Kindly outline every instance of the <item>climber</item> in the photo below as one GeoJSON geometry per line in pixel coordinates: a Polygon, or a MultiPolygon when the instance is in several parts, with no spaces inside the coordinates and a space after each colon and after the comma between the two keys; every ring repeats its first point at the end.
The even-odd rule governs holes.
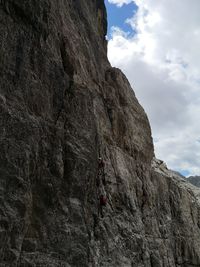
{"type": "Polygon", "coordinates": [[[107,197],[105,195],[101,194],[99,200],[99,209],[102,219],[103,217],[103,207],[105,207],[107,203],[107,197]]]}
{"type": "Polygon", "coordinates": [[[102,158],[100,156],[99,158],[99,164],[98,162],[99,169],[104,169],[105,164],[102,158]]]}
{"type": "Polygon", "coordinates": [[[101,194],[100,197],[100,205],[102,206],[106,206],[107,202],[107,200],[106,196],[101,194]]]}
{"type": "Polygon", "coordinates": [[[102,178],[103,185],[105,185],[106,181],[105,183],[105,174],[104,169],[105,165],[104,160],[100,157],[99,156],[98,167],[98,176],[101,176],[102,178]]]}

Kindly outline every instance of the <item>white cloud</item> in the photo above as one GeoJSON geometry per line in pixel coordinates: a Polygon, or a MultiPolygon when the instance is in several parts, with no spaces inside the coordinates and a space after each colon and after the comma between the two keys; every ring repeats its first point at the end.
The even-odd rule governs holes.
{"type": "MultiPolygon", "coordinates": [[[[189,170],[191,174],[200,174],[200,143],[196,141],[200,139],[200,125],[199,121],[200,111],[200,48],[200,18],[199,14],[200,6],[200,0],[195,0],[191,1],[187,0],[135,0],[138,10],[133,18],[127,20],[137,34],[131,37],[116,27],[113,28],[112,37],[108,45],[108,55],[112,65],[119,67],[124,71],[131,83],[141,103],[145,109],[149,117],[152,126],[153,136],[155,140],[155,150],[157,157],[166,161],[169,167],[178,170],[189,170]]],[[[131,1],[110,0],[110,2],[120,5],[131,2],[131,1]]]]}
{"type": "Polygon", "coordinates": [[[109,3],[114,4],[115,4],[119,7],[123,6],[124,4],[128,4],[134,1],[130,0],[108,0],[109,3]]]}

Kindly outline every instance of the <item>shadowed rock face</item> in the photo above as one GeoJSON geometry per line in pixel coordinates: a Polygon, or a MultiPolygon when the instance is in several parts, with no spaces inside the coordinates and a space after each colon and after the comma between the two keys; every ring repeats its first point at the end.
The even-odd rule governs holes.
{"type": "Polygon", "coordinates": [[[56,1],[48,0],[0,0],[0,7],[0,185],[0,266],[82,266],[124,266],[151,267],[200,266],[200,212],[198,196],[199,191],[188,184],[181,177],[169,170],[160,161],[153,159],[154,155],[150,127],[146,114],[138,102],[126,78],[120,70],[111,67],[107,59],[106,42],[105,38],[107,27],[105,6],[103,0],[62,0],[56,1]],[[105,161],[105,184],[98,175],[98,159],[100,155],[105,161]],[[103,209],[103,219],[99,213],[99,198],[102,191],[107,197],[107,205],[103,209]]]}
{"type": "Polygon", "coordinates": [[[188,181],[194,185],[198,187],[200,187],[200,176],[191,176],[187,178],[188,181]]]}

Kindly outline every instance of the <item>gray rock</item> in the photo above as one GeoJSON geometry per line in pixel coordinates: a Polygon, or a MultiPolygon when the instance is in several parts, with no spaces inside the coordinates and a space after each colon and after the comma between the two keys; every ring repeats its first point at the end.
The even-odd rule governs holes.
{"type": "Polygon", "coordinates": [[[155,267],[200,266],[200,191],[188,183],[176,173],[167,169],[166,165],[155,160],[150,127],[146,114],[138,102],[126,78],[120,70],[111,67],[108,61],[105,35],[107,29],[106,12],[103,0],[88,1],[76,0],[55,1],[51,0],[26,1],[22,0],[0,0],[0,182],[0,266],[46,266],[53,267],[60,266],[71,267],[98,266],[109,267],[120,266],[155,267]],[[99,155],[105,160],[105,181],[97,177],[99,155]],[[107,204],[103,209],[103,217],[99,213],[99,199],[100,191],[107,195],[107,204]]]}
{"type": "Polygon", "coordinates": [[[200,176],[191,176],[187,178],[187,182],[188,181],[194,185],[198,187],[200,187],[200,176]]]}

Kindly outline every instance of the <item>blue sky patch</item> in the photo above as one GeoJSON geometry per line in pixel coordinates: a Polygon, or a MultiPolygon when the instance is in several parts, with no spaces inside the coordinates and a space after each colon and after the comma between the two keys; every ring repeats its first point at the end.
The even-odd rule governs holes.
{"type": "Polygon", "coordinates": [[[111,37],[111,28],[112,26],[116,26],[120,28],[124,31],[126,32],[130,32],[130,34],[133,34],[134,32],[130,25],[125,22],[127,18],[131,18],[136,11],[137,11],[137,7],[133,2],[129,4],[125,5],[121,6],[123,7],[118,7],[114,4],[111,4],[107,1],[109,0],[105,0],[106,8],[107,8],[108,20],[108,33],[107,35],[109,40],[111,37]]]}
{"type": "Polygon", "coordinates": [[[190,176],[190,172],[187,170],[178,170],[183,176],[187,177],[189,174],[190,176]]]}

